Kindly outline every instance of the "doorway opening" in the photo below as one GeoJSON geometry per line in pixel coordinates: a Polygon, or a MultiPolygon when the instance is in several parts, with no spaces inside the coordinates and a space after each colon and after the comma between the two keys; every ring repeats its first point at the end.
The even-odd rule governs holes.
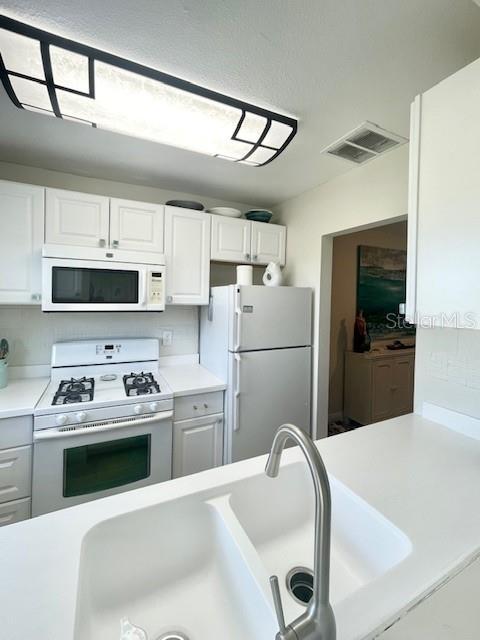
{"type": "Polygon", "coordinates": [[[352,230],[332,238],[332,266],[330,320],[329,392],[328,397],[328,435],[334,435],[413,411],[415,340],[415,328],[404,321],[400,305],[405,302],[407,239],[407,223],[404,219],[368,229],[352,230]]]}

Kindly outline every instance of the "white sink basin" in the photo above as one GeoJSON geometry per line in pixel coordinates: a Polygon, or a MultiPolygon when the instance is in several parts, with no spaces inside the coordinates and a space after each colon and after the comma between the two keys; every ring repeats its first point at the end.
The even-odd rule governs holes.
{"type": "MultiPolygon", "coordinates": [[[[315,506],[312,480],[307,467],[302,461],[286,465],[281,465],[278,477],[270,478],[263,474],[245,480],[232,490],[229,504],[259,554],[268,574],[278,574],[286,616],[289,621],[303,610],[286,591],[286,576],[293,567],[303,566],[313,570],[314,513],[315,506]]],[[[332,500],[332,535],[331,550],[330,599],[334,606],[402,561],[411,551],[411,541],[388,520],[334,478],[330,477],[332,500]]]]}
{"type": "MultiPolygon", "coordinates": [[[[120,620],[125,618],[148,633],[148,640],[155,640],[167,632],[180,631],[191,640],[272,640],[277,630],[268,578],[272,573],[279,576],[286,619],[290,622],[305,609],[286,590],[286,574],[296,566],[313,567],[314,513],[313,484],[305,463],[297,462],[281,466],[279,476],[273,479],[261,474],[206,492],[168,502],[113,518],[95,526],[86,535],[82,545],[76,617],[75,640],[120,640],[120,620]]],[[[331,602],[334,607],[400,563],[412,551],[409,539],[389,521],[335,479],[331,478],[332,502],[331,602]]]]}
{"type": "Polygon", "coordinates": [[[96,526],[85,536],[82,548],[76,618],[75,640],[120,640],[120,619],[127,617],[130,622],[146,631],[150,640],[155,640],[167,631],[182,631],[190,640],[263,638],[269,635],[274,621],[267,603],[254,581],[233,539],[228,533],[215,508],[197,499],[187,498],[141,510],[106,521],[96,526]]]}

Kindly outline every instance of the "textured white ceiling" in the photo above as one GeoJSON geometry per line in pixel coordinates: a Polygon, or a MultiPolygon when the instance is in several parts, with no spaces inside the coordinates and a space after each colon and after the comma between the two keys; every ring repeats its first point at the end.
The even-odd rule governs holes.
{"type": "Polygon", "coordinates": [[[16,110],[0,87],[0,159],[103,178],[152,185],[266,205],[281,201],[351,169],[343,160],[320,155],[319,150],[366,119],[408,137],[409,104],[416,93],[426,89],[480,55],[480,9],[470,0],[247,0],[111,0],[107,1],[89,0],[0,0],[1,12],[50,31],[167,72],[249,102],[297,116],[300,121],[298,136],[280,158],[264,168],[251,168],[168,147],[16,110]]]}

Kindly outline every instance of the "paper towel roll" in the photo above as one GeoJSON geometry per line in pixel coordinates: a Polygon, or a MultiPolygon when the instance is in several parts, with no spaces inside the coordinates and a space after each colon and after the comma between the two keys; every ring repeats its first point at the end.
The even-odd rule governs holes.
{"type": "Polygon", "coordinates": [[[248,286],[252,285],[253,281],[253,267],[250,265],[237,265],[237,285],[244,285],[248,286]]]}

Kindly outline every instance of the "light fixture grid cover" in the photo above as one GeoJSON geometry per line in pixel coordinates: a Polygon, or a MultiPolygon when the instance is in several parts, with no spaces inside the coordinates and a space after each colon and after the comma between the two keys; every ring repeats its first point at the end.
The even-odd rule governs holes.
{"type": "Polygon", "coordinates": [[[295,119],[216,92],[145,66],[41,30],[0,14],[0,78],[10,99],[16,107],[55,117],[199,152],[251,166],[264,166],[280,155],[295,137],[298,123],[295,119]],[[37,70],[33,76],[25,72],[25,61],[15,57],[15,49],[12,45],[12,33],[23,43],[19,50],[25,50],[27,37],[31,45],[31,66],[37,70]],[[34,97],[42,95],[42,103],[36,105],[34,97]],[[143,113],[140,95],[143,99],[146,113],[143,113]],[[48,95],[48,104],[46,108],[44,95],[48,95]],[[39,64],[45,75],[38,73],[39,64]]]}

